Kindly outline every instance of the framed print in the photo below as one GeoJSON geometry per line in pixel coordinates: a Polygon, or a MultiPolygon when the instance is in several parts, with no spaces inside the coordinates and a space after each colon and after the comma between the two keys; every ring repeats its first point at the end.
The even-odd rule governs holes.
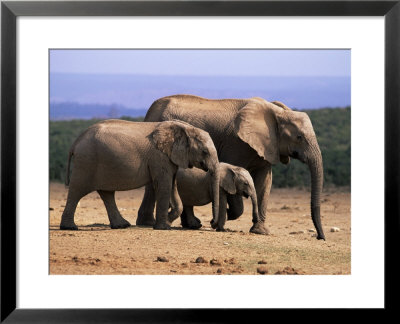
{"type": "Polygon", "coordinates": [[[39,2],[3,1],[1,7],[2,41],[1,158],[1,320],[6,322],[41,321],[60,322],[227,321],[240,312],[263,316],[270,308],[392,308],[395,302],[388,297],[397,282],[389,252],[398,233],[399,77],[399,27],[400,4],[396,1],[140,1],[106,2],[55,1],[39,2]],[[199,183],[184,185],[192,166],[210,181],[205,188],[211,188],[206,199],[199,183]],[[241,178],[252,190],[229,188],[220,178],[223,172],[231,173],[243,171],[233,177],[238,187],[241,178]],[[142,158],[143,150],[152,150],[149,159],[142,158]],[[216,155],[222,164],[203,157],[216,155]],[[196,112],[186,117],[186,105],[196,112]],[[168,143],[166,126],[173,137],[168,143]],[[225,120],[224,126],[215,126],[219,120],[225,120]],[[280,189],[291,185],[298,189],[280,189]],[[314,149],[301,149],[306,144],[314,149]],[[155,231],[172,227],[171,231],[155,231]]]}

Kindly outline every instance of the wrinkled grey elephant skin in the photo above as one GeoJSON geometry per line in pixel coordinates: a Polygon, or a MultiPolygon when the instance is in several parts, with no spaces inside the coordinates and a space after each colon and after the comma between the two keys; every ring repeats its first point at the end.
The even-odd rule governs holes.
{"type": "MultiPolygon", "coordinates": [[[[119,212],[115,200],[115,191],[129,190],[141,187],[147,184],[151,184],[157,200],[156,219],[150,225],[157,229],[170,229],[170,222],[179,216],[183,207],[177,191],[175,178],[178,167],[186,168],[195,166],[211,173],[214,182],[219,183],[218,160],[216,150],[208,133],[181,121],[155,122],[133,122],[118,120],[106,120],[98,123],[90,127],[78,137],[70,149],[68,162],[66,182],[69,188],[66,206],[62,216],[60,229],[71,230],[78,230],[74,220],[74,214],[79,200],[90,192],[97,191],[105,205],[109,219],[111,228],[124,228],[130,226],[129,222],[124,219],[119,212]],[[167,215],[170,202],[178,215],[167,215]],[[71,162],[74,162],[70,178],[70,170],[71,162]]],[[[217,210],[213,213],[217,218],[219,191],[213,192],[217,210]]]]}
{"type": "MultiPolygon", "coordinates": [[[[317,231],[317,239],[325,239],[320,218],[320,198],[323,182],[323,164],[320,150],[312,124],[307,114],[303,112],[293,111],[281,102],[269,102],[261,98],[212,100],[189,95],[175,95],[159,99],[153,103],[146,114],[145,121],[182,120],[209,133],[217,150],[219,161],[242,167],[249,171],[253,179],[257,194],[259,216],[265,230],[268,233],[265,223],[267,212],[267,207],[272,181],[271,166],[280,162],[285,164],[289,163],[291,157],[299,160],[308,165],[311,177],[311,217],[317,231]]],[[[154,201],[154,194],[150,186],[146,186],[145,194],[138,215],[137,223],[145,222],[153,217],[154,201]]],[[[237,217],[238,212],[235,206],[240,206],[237,196],[231,195],[227,197],[229,208],[228,218],[237,217]]]]}

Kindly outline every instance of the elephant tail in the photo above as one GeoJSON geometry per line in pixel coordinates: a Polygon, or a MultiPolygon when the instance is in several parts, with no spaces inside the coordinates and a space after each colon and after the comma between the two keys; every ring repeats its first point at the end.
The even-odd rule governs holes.
{"type": "Polygon", "coordinates": [[[65,181],[65,185],[68,186],[70,182],[70,168],[72,156],[74,155],[75,148],[76,146],[85,135],[92,127],[96,126],[96,124],[90,127],[78,136],[78,137],[74,142],[70,148],[68,157],[68,161],[67,165],[65,181]]]}
{"type": "Polygon", "coordinates": [[[70,165],[71,159],[74,153],[72,149],[69,152],[68,159],[67,168],[66,172],[65,185],[68,186],[70,182],[70,165]]]}

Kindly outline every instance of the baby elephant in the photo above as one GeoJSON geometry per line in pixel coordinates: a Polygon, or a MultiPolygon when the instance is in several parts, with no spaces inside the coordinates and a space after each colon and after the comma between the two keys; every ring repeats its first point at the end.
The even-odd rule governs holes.
{"type": "MultiPolygon", "coordinates": [[[[157,200],[156,219],[152,226],[156,229],[170,229],[167,218],[170,201],[179,214],[182,209],[182,204],[177,192],[175,178],[178,167],[184,168],[197,167],[210,172],[211,183],[215,183],[212,196],[219,201],[219,173],[217,152],[208,133],[183,122],[177,121],[153,122],[132,122],[120,120],[106,120],[98,123],[90,127],[78,137],[71,147],[69,154],[66,183],[69,187],[67,201],[59,229],[77,230],[74,220],[74,214],[79,200],[90,192],[97,191],[104,202],[110,222],[111,228],[124,228],[131,225],[119,213],[115,200],[115,191],[131,190],[152,183],[157,200]],[[69,181],[69,171],[72,156],[74,157],[71,178],[69,181]]],[[[218,217],[218,203],[213,212],[213,217],[218,217]]]]}
{"type": "MultiPolygon", "coordinates": [[[[220,185],[219,215],[217,223],[211,222],[213,228],[215,228],[219,231],[224,231],[224,227],[226,219],[227,194],[243,196],[247,198],[251,196],[253,211],[252,217],[253,225],[249,232],[260,234],[265,234],[258,213],[257,197],[252,178],[246,169],[225,163],[219,163],[220,185]]],[[[176,176],[178,191],[183,204],[183,212],[181,216],[182,226],[188,228],[197,229],[202,226],[200,220],[194,215],[193,206],[200,206],[205,205],[211,202],[214,204],[211,187],[212,179],[210,173],[197,169],[179,169],[176,176]]]]}

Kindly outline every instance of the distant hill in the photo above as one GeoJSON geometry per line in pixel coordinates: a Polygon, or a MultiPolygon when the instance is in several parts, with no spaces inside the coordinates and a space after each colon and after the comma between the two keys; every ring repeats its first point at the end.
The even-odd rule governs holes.
{"type": "Polygon", "coordinates": [[[119,118],[123,116],[138,117],[145,116],[147,109],[128,109],[123,106],[119,105],[84,104],[80,104],[75,102],[68,102],[56,103],[52,102],[54,103],[50,103],[50,120],[61,120],[84,119],[96,119],[119,118]]]}
{"type": "MultiPolygon", "coordinates": [[[[110,108],[100,107],[101,113],[97,112],[93,105],[108,106],[115,106],[122,110],[128,109],[127,116],[138,116],[139,113],[132,110],[147,110],[155,99],[174,94],[192,94],[214,99],[227,98],[237,98],[262,97],[269,101],[278,100],[295,109],[315,109],[323,107],[344,107],[350,105],[351,97],[350,77],[335,77],[315,76],[311,77],[251,76],[230,77],[232,76],[178,76],[156,75],[134,75],[76,74],[50,73],[50,116],[54,116],[55,119],[74,118],[75,114],[86,110],[91,117],[107,114],[110,108]],[[73,106],[71,103],[83,105],[85,107],[73,106]],[[71,111],[68,111],[67,103],[71,104],[71,111]],[[52,112],[53,109],[58,109],[58,113],[52,112]],[[57,104],[66,104],[61,107],[57,104]]],[[[77,114],[75,118],[82,118],[77,114]]]]}

